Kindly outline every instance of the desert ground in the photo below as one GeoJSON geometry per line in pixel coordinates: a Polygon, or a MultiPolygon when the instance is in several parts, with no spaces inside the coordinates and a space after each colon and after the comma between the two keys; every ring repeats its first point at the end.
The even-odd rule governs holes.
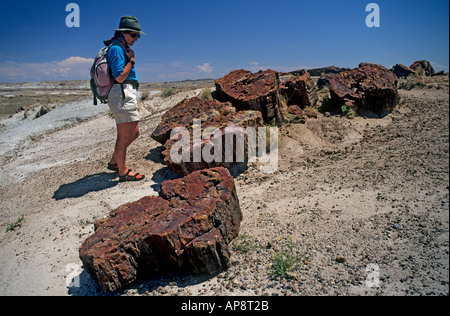
{"type": "Polygon", "coordinates": [[[117,174],[106,169],[115,141],[115,124],[105,105],[93,106],[88,92],[81,86],[72,87],[70,99],[53,99],[61,95],[62,86],[2,87],[0,98],[14,100],[14,112],[2,105],[0,125],[0,295],[57,295],[61,296],[96,295],[152,296],[163,295],[265,296],[318,295],[449,295],[449,97],[448,76],[443,76],[434,82],[407,90],[399,90],[402,100],[392,113],[383,118],[358,117],[351,119],[338,115],[310,117],[302,124],[285,125],[280,130],[279,167],[274,174],[261,173],[257,161],[233,170],[243,216],[240,237],[231,244],[232,258],[230,269],[215,276],[163,275],[140,281],[121,291],[111,294],[103,293],[83,268],[77,252],[83,241],[94,232],[94,223],[119,206],[148,195],[156,195],[161,182],[178,177],[164,165],[160,155],[162,147],[149,137],[165,112],[184,98],[200,95],[203,86],[185,86],[166,98],[149,92],[155,87],[146,85],[150,97],[141,102],[141,137],[129,148],[128,165],[148,178],[142,182],[119,184],[117,174]],[[298,260],[298,265],[284,276],[276,275],[274,266],[277,256],[283,252],[298,260]],[[30,99],[35,91],[44,91],[44,97],[24,111],[13,114],[20,106],[20,94],[30,99]],[[51,108],[49,112],[35,118],[43,103],[51,108]]]}

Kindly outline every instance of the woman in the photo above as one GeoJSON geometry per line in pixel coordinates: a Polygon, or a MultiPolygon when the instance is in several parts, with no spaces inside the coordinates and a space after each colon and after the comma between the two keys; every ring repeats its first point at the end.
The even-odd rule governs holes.
{"type": "Polygon", "coordinates": [[[108,51],[107,58],[112,74],[115,79],[115,83],[108,97],[108,105],[115,118],[117,127],[117,139],[114,152],[111,160],[107,168],[119,172],[119,182],[132,181],[141,181],[146,177],[138,173],[134,173],[126,164],[126,156],[127,148],[139,137],[139,123],[140,117],[138,112],[137,99],[138,79],[135,68],[135,56],[134,52],[129,46],[133,46],[143,33],[137,19],[132,16],[125,16],[121,18],[120,24],[111,43],[113,44],[108,51]]]}

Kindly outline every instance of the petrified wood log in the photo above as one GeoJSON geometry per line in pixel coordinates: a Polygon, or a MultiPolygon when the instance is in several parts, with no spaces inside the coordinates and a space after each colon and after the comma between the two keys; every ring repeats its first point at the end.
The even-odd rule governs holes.
{"type": "Polygon", "coordinates": [[[276,72],[272,70],[261,71],[254,73],[242,69],[233,71],[225,76],[215,81],[216,88],[216,92],[214,96],[217,100],[224,102],[229,101],[239,110],[256,110],[261,112],[265,121],[269,122],[277,117],[277,107],[278,103],[277,96],[279,85],[276,72]]]}
{"type": "Polygon", "coordinates": [[[396,85],[397,83],[397,78],[394,74],[384,67],[380,65],[367,65],[351,70],[332,75],[325,75],[320,78],[318,85],[329,85],[331,96],[331,103],[338,109],[343,105],[353,108],[358,111],[370,110],[378,114],[380,114],[386,111],[390,112],[399,102],[399,96],[396,85]]]}
{"type": "Polygon", "coordinates": [[[192,98],[190,99],[186,99],[180,102],[174,107],[164,114],[160,123],[151,136],[155,140],[164,145],[170,138],[170,134],[173,129],[177,127],[187,127],[191,125],[195,119],[200,119],[204,122],[220,121],[225,122],[230,119],[230,117],[236,113],[236,109],[231,104],[227,102],[222,103],[215,100],[202,100],[198,98],[192,98]]]}
{"type": "Polygon", "coordinates": [[[241,111],[223,120],[214,120],[205,122],[201,121],[201,125],[195,124],[186,127],[182,133],[166,142],[162,153],[165,162],[171,171],[184,176],[194,171],[216,167],[222,167],[229,168],[234,164],[248,161],[254,154],[254,147],[249,147],[249,132],[255,132],[255,137],[259,127],[263,125],[261,113],[257,111],[241,111]]]}
{"type": "Polygon", "coordinates": [[[249,154],[247,128],[252,127],[256,131],[258,127],[263,126],[263,121],[260,111],[238,111],[228,102],[219,102],[215,100],[201,100],[197,98],[183,100],[164,115],[160,124],[152,134],[152,138],[164,144],[165,149],[162,153],[165,162],[172,171],[184,176],[194,171],[216,167],[229,167],[237,162],[249,161],[249,154]],[[169,138],[173,130],[175,137],[169,138]]]}
{"type": "Polygon", "coordinates": [[[126,204],[111,212],[108,219],[100,221],[96,224],[96,232],[85,241],[79,250],[79,254],[85,269],[105,291],[114,291],[128,285],[141,277],[164,271],[200,274],[216,274],[228,268],[230,256],[228,244],[238,236],[242,215],[233,179],[226,168],[215,168],[192,173],[184,178],[163,182],[158,196],[145,197],[136,202],[126,204]]]}
{"type": "Polygon", "coordinates": [[[301,108],[311,105],[309,98],[308,89],[308,85],[310,81],[310,77],[309,73],[305,73],[304,75],[291,77],[284,81],[280,82],[280,90],[281,94],[285,99],[288,106],[295,105],[299,106],[301,108]]]}
{"type": "Polygon", "coordinates": [[[415,71],[408,67],[402,64],[396,64],[396,65],[392,67],[391,72],[393,72],[398,78],[403,77],[407,77],[412,74],[415,74],[415,71]]]}
{"type": "Polygon", "coordinates": [[[425,76],[431,76],[435,74],[435,71],[430,62],[426,60],[421,60],[413,63],[409,68],[416,72],[418,75],[425,76]]]}

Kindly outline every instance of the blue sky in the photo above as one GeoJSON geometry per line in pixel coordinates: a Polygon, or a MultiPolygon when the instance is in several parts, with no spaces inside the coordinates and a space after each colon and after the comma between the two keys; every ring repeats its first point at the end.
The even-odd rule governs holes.
{"type": "Polygon", "coordinates": [[[340,1],[334,0],[230,0],[226,1],[182,0],[87,1],[83,0],[23,1],[2,1],[0,8],[0,24],[3,34],[0,40],[0,82],[18,82],[52,80],[88,79],[90,66],[93,58],[102,46],[102,41],[110,38],[122,15],[136,15],[146,34],[135,45],[137,71],[141,82],[167,81],[206,78],[219,78],[232,70],[242,68],[254,71],[270,68],[281,71],[320,67],[333,65],[354,68],[361,62],[373,62],[381,64],[389,68],[398,63],[409,65],[420,59],[428,59],[437,70],[449,71],[449,2],[445,0],[344,0],[340,1]],[[378,3],[380,10],[380,28],[370,28],[366,26],[366,6],[372,2],[378,3]],[[73,2],[80,6],[80,28],[70,28],[66,26],[66,5],[73,2]]]}

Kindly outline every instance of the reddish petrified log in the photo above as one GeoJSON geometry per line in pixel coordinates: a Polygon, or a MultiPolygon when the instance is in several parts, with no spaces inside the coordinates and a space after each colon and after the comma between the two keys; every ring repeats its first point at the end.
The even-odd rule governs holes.
{"type": "Polygon", "coordinates": [[[435,74],[435,71],[430,62],[425,60],[421,60],[413,63],[409,68],[415,71],[418,75],[425,76],[431,76],[435,74]]]}
{"type": "Polygon", "coordinates": [[[308,85],[310,80],[309,77],[310,77],[309,73],[306,73],[301,76],[295,76],[288,79],[280,83],[280,90],[281,96],[285,98],[288,106],[295,105],[299,106],[301,108],[311,105],[309,98],[308,91],[308,85]]]}
{"type": "Polygon", "coordinates": [[[396,64],[396,65],[392,67],[391,72],[392,72],[399,78],[403,77],[407,77],[410,75],[414,75],[415,73],[415,71],[410,68],[405,66],[405,65],[400,64],[396,64]]]}
{"type": "Polygon", "coordinates": [[[85,269],[99,284],[106,291],[114,291],[128,285],[141,277],[164,271],[201,274],[215,274],[228,268],[230,256],[228,244],[238,236],[242,215],[233,179],[226,168],[216,168],[192,173],[184,178],[163,182],[158,196],[145,197],[136,202],[126,204],[111,212],[109,218],[98,222],[96,226],[96,232],[85,241],[79,250],[79,254],[85,269]]]}
{"type": "Polygon", "coordinates": [[[293,121],[300,120],[303,118],[303,112],[301,108],[299,106],[295,105],[292,105],[288,107],[287,112],[293,116],[293,121]]]}
{"type": "Polygon", "coordinates": [[[151,137],[163,144],[165,148],[162,154],[165,162],[172,171],[184,176],[194,171],[216,167],[228,167],[237,162],[244,162],[249,160],[248,147],[247,127],[251,127],[255,130],[264,124],[261,113],[257,111],[238,111],[228,102],[219,102],[215,100],[201,100],[197,98],[184,100],[168,111],[163,117],[161,122],[153,133],[151,137]],[[232,136],[237,140],[243,140],[242,144],[235,140],[230,148],[225,146],[231,144],[230,140],[232,136]],[[241,150],[244,152],[240,155],[235,154],[241,150]]]}
{"type": "MultiPolygon", "coordinates": [[[[203,122],[202,120],[200,125],[192,124],[180,130],[180,133],[166,142],[162,153],[165,162],[169,168],[174,172],[184,176],[194,171],[216,167],[223,167],[230,168],[234,163],[246,162],[256,153],[252,150],[256,148],[249,146],[249,137],[256,136],[259,127],[263,126],[263,120],[260,111],[240,111],[233,115],[203,122]]],[[[216,117],[220,118],[218,114],[216,117]]]]}
{"type": "Polygon", "coordinates": [[[338,110],[343,104],[358,111],[370,110],[378,114],[390,111],[399,103],[399,96],[396,86],[397,82],[397,78],[394,74],[384,67],[380,65],[366,65],[349,71],[342,72],[338,74],[322,76],[317,84],[321,85],[328,84],[330,89],[331,99],[332,103],[338,110]]]}
{"type": "Polygon", "coordinates": [[[230,117],[236,113],[236,109],[227,102],[222,103],[215,100],[202,100],[198,98],[192,98],[190,99],[186,99],[180,102],[174,107],[164,114],[160,123],[151,136],[155,140],[164,145],[170,138],[171,131],[177,127],[186,127],[191,126],[194,120],[199,119],[203,122],[213,122],[211,121],[225,122],[230,119],[230,117]]]}
{"type": "Polygon", "coordinates": [[[279,84],[277,77],[277,72],[271,70],[261,71],[254,73],[242,69],[233,71],[222,78],[215,81],[216,89],[215,98],[223,102],[228,101],[239,110],[256,110],[261,112],[265,121],[270,121],[277,117],[278,94],[279,84]]]}

